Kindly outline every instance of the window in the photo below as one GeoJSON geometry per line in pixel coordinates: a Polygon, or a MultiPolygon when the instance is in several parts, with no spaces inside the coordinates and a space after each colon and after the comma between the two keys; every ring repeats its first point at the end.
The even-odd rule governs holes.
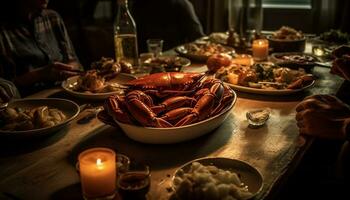
{"type": "Polygon", "coordinates": [[[268,8],[288,8],[311,9],[311,0],[262,0],[263,4],[263,7],[268,8]]]}

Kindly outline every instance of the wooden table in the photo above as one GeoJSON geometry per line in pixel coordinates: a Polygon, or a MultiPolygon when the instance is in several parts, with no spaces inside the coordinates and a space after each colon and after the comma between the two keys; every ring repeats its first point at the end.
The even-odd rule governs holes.
{"type": "MultiPolygon", "coordinates": [[[[318,93],[329,94],[335,93],[342,81],[335,76],[329,74],[329,69],[314,67],[314,73],[318,78],[313,88],[303,92],[287,96],[268,96],[238,93],[238,99],[227,120],[216,130],[202,137],[182,143],[167,145],[149,145],[136,142],[126,137],[120,129],[104,125],[96,119],[87,124],[77,124],[78,120],[89,112],[84,111],[64,129],[46,138],[22,141],[2,142],[0,148],[0,200],[2,195],[12,199],[81,199],[79,177],[75,167],[77,156],[83,149],[98,146],[113,148],[117,153],[122,153],[137,161],[144,161],[150,165],[152,173],[151,189],[148,195],[148,199],[168,199],[171,194],[168,190],[170,185],[171,176],[178,167],[191,160],[202,157],[225,157],[243,160],[257,168],[263,176],[264,180],[263,189],[256,199],[265,199],[272,198],[278,189],[279,184],[295,167],[308,146],[308,140],[299,137],[295,119],[295,107],[305,96],[318,93]],[[271,109],[271,116],[266,125],[256,129],[249,128],[245,115],[247,110],[266,107],[271,109]],[[10,198],[12,194],[16,198],[10,198]]],[[[69,97],[62,93],[61,89],[51,89],[36,94],[31,97],[69,97]]]]}

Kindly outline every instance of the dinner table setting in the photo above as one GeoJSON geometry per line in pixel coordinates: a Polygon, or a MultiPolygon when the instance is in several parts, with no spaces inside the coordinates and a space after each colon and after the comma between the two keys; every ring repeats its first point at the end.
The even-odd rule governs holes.
{"type": "Polygon", "coordinates": [[[65,79],[59,86],[41,91],[25,98],[12,100],[0,110],[0,199],[20,200],[29,199],[214,199],[276,199],[280,190],[296,168],[313,141],[310,137],[301,136],[295,120],[295,106],[310,94],[335,94],[344,80],[330,72],[334,57],[332,51],[350,40],[330,39],[330,32],[319,35],[304,34],[290,27],[284,27],[272,32],[263,32],[245,43],[244,49],[237,47],[243,43],[238,35],[231,31],[214,33],[155,55],[151,52],[140,54],[139,66],[105,57],[92,63],[88,70],[79,75],[65,79]]]}

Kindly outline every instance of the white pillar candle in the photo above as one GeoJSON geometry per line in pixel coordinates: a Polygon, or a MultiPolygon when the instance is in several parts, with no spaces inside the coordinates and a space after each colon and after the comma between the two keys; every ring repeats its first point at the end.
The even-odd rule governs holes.
{"type": "Polygon", "coordinates": [[[252,46],[253,58],[258,61],[262,61],[267,59],[268,55],[269,47],[268,40],[264,39],[256,39],[258,40],[254,40],[252,46]]]}
{"type": "Polygon", "coordinates": [[[106,148],[94,148],[86,150],[79,155],[79,166],[82,188],[83,194],[86,199],[92,199],[102,197],[110,196],[114,196],[116,189],[116,156],[114,151],[110,149],[106,148]]]}

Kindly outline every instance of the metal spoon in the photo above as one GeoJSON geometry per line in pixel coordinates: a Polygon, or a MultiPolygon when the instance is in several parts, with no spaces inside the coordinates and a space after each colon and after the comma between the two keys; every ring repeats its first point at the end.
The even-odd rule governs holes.
{"type": "Polygon", "coordinates": [[[98,113],[104,109],[103,106],[100,106],[93,108],[92,111],[91,111],[86,115],[77,121],[79,125],[80,124],[84,124],[88,123],[97,116],[98,113]]]}

